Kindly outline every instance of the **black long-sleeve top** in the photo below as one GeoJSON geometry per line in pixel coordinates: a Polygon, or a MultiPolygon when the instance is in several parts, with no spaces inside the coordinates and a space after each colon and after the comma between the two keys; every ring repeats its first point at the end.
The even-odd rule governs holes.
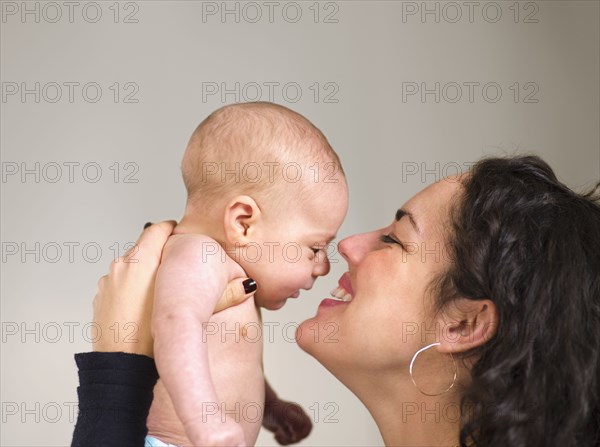
{"type": "Polygon", "coordinates": [[[158,379],[158,373],[153,359],[145,356],[118,352],[88,352],[74,355],[79,371],[79,380],[80,384],[78,388],[79,410],[72,441],[72,447],[105,447],[109,446],[142,447],[147,433],[146,421],[153,398],[153,388],[158,379]]]}

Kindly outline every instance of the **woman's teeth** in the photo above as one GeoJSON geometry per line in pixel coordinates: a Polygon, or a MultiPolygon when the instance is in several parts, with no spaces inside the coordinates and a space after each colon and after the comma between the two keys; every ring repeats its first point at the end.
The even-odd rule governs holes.
{"type": "Polygon", "coordinates": [[[336,287],[331,293],[332,296],[341,300],[342,301],[347,302],[352,300],[352,295],[351,295],[344,289],[340,287],[336,287]]]}

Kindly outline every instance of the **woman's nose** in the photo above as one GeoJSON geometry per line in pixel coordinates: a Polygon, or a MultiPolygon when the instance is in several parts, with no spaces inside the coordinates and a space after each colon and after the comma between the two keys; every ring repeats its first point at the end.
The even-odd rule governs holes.
{"type": "Polygon", "coordinates": [[[338,251],[350,266],[357,265],[362,261],[367,254],[375,249],[380,232],[379,230],[372,232],[353,235],[342,240],[338,243],[338,251]]]}

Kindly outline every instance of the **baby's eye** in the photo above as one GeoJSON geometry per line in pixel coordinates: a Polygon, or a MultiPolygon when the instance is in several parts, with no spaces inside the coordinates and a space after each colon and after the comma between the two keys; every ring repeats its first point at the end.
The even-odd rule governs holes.
{"type": "Polygon", "coordinates": [[[321,252],[325,254],[327,254],[327,249],[328,245],[326,244],[319,243],[315,246],[311,247],[311,249],[315,255],[317,255],[321,252]]]}

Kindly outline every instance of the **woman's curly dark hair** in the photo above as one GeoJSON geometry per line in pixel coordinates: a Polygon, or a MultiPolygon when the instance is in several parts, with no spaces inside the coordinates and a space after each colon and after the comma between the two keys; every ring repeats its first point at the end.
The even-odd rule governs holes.
{"type": "Polygon", "coordinates": [[[454,207],[449,248],[453,258],[452,268],[438,281],[440,308],[460,296],[475,300],[490,299],[497,308],[499,323],[496,335],[475,352],[479,357],[472,369],[472,381],[466,387],[462,401],[461,445],[493,447],[583,447],[600,445],[600,198],[597,191],[579,195],[560,182],[547,164],[537,156],[484,159],[477,163],[463,181],[464,193],[454,207]]]}

